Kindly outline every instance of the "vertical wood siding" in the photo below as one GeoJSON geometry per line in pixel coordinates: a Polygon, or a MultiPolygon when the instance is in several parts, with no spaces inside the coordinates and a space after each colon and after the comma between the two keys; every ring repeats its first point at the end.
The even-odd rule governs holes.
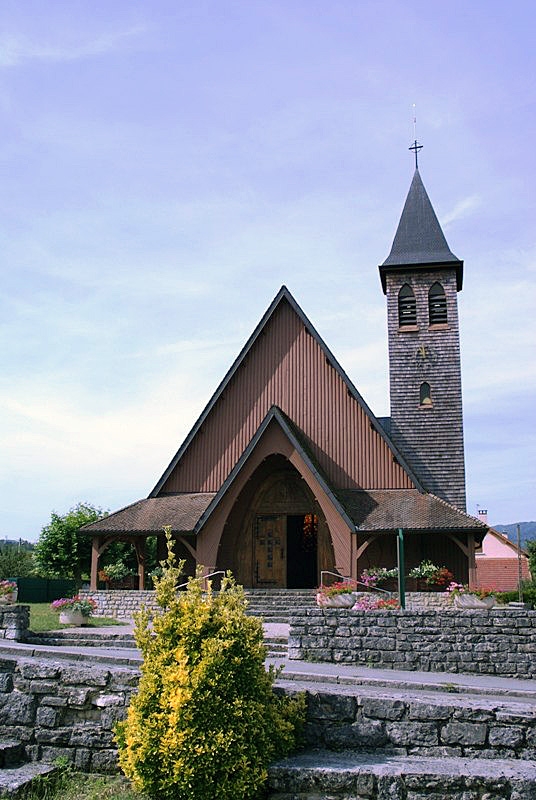
{"type": "Polygon", "coordinates": [[[360,405],[348,392],[346,385],[335,369],[327,361],[325,353],[287,301],[283,300],[278,306],[178,463],[161,489],[161,493],[218,491],[255,433],[271,406],[278,405],[310,439],[309,444],[315,458],[333,484],[340,488],[413,488],[413,484],[382,438],[371,426],[369,418],[360,405]]]}

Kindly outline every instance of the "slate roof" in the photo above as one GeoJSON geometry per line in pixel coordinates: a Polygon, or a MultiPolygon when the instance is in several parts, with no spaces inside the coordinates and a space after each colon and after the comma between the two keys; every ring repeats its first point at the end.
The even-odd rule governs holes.
{"type": "MultiPolygon", "coordinates": [[[[263,431],[271,420],[276,420],[299,448],[338,510],[350,525],[354,525],[359,532],[392,532],[402,527],[405,532],[474,532],[480,541],[489,528],[478,519],[462,512],[434,495],[423,493],[416,489],[376,490],[334,490],[326,481],[325,477],[315,470],[315,466],[301,447],[291,427],[279,409],[272,409],[262,427],[263,431]]],[[[162,533],[163,526],[170,525],[174,533],[189,533],[198,531],[210,515],[232,481],[218,493],[187,493],[140,500],[102,519],[83,527],[82,532],[88,535],[119,534],[153,535],[162,533]]],[[[235,470],[240,471],[242,464],[235,470]]]]}
{"type": "Polygon", "coordinates": [[[461,291],[463,276],[463,262],[451,252],[420,176],[416,168],[405,203],[390,253],[379,269],[383,288],[385,293],[385,276],[387,272],[400,271],[407,267],[427,268],[441,266],[455,266],[457,277],[457,288],[461,291]]]}
{"type": "Polygon", "coordinates": [[[101,519],[82,528],[82,532],[89,535],[121,533],[152,535],[162,533],[163,526],[170,525],[173,533],[184,533],[193,531],[199,519],[214,497],[215,493],[185,493],[140,500],[101,519]]]}
{"type": "Polygon", "coordinates": [[[473,532],[482,539],[489,527],[476,518],[460,511],[445,501],[429,493],[422,493],[415,489],[394,490],[338,490],[337,495],[359,532],[378,532],[393,531],[401,527],[408,532],[441,532],[448,531],[473,532]]]}

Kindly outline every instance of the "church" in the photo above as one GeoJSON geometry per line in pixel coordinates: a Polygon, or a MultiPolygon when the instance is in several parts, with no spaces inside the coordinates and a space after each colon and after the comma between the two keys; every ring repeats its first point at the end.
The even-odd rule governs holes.
{"type": "Polygon", "coordinates": [[[99,560],[112,540],[130,541],[137,553],[140,590],[145,584],[144,542],[148,536],[158,536],[163,556],[163,526],[171,526],[178,556],[186,561],[188,575],[202,564],[206,575],[216,570],[231,570],[238,582],[249,588],[314,588],[320,584],[322,570],[357,579],[363,570],[372,566],[395,567],[397,537],[404,536],[407,570],[426,559],[448,568],[459,582],[476,585],[475,555],[488,529],[484,523],[466,513],[460,346],[457,294],[462,288],[463,262],[451,252],[420,176],[417,164],[389,255],[379,267],[380,284],[386,297],[390,383],[390,418],[376,417],[289,290],[283,285],[190,432],[148,496],[84,528],[92,538],[91,589],[97,588],[99,560]]]}

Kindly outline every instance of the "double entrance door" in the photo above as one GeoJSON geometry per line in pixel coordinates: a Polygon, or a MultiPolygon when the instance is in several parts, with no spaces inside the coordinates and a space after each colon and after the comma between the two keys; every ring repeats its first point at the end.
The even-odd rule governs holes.
{"type": "Polygon", "coordinates": [[[259,588],[314,588],[318,585],[317,564],[317,538],[318,520],[315,514],[295,515],[271,514],[273,515],[258,515],[254,522],[254,585],[259,588]]]}

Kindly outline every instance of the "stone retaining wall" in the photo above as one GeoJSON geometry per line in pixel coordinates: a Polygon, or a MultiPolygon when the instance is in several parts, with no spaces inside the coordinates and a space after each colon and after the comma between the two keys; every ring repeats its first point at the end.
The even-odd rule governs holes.
{"type": "Polygon", "coordinates": [[[66,758],[82,771],[113,772],[117,771],[117,752],[112,731],[115,722],[125,717],[130,698],[139,681],[139,670],[126,667],[104,667],[88,662],[84,664],[13,657],[0,658],[0,738],[21,741],[29,760],[53,762],[58,757],[66,758]]]}
{"type": "Polygon", "coordinates": [[[29,626],[29,606],[25,605],[11,605],[7,604],[3,605],[0,604],[0,639],[7,639],[17,641],[23,641],[29,626]]]}
{"type": "MultiPolygon", "coordinates": [[[[536,756],[536,710],[533,704],[517,700],[514,704],[488,697],[474,698],[457,695],[416,699],[410,692],[393,698],[366,687],[333,686],[333,690],[310,688],[307,694],[306,741],[314,746],[357,751],[380,750],[387,753],[440,757],[501,758],[534,760],[536,756]]],[[[125,717],[130,699],[139,682],[139,669],[132,667],[20,657],[11,655],[0,659],[0,738],[19,740],[30,760],[51,762],[62,756],[84,771],[117,772],[117,751],[113,736],[113,724],[125,717]]],[[[280,680],[277,691],[296,692],[296,683],[280,680]]]]}
{"type": "Polygon", "coordinates": [[[450,700],[444,694],[419,698],[407,692],[398,691],[395,699],[386,694],[371,694],[366,687],[329,692],[310,689],[307,694],[307,723],[305,734],[307,744],[313,747],[334,750],[380,751],[400,755],[419,755],[429,757],[451,757],[519,759],[532,760],[536,759],[536,708],[532,702],[517,700],[515,705],[508,705],[507,700],[487,697],[469,698],[461,694],[453,694],[450,700]]]}
{"type": "MultiPolygon", "coordinates": [[[[135,612],[139,611],[142,604],[152,608],[156,607],[154,590],[99,590],[93,591],[81,590],[81,596],[94,599],[98,605],[94,616],[104,616],[122,619],[131,618],[135,612]]],[[[406,597],[406,606],[410,609],[417,608],[436,609],[450,607],[449,598],[442,592],[407,592],[406,597]]],[[[285,596],[284,591],[277,595],[278,599],[285,596]]],[[[292,595],[289,595],[289,603],[292,603],[292,595]]],[[[311,592],[312,602],[314,602],[311,592]]]]}
{"type": "Polygon", "coordinates": [[[507,677],[536,678],[536,612],[520,610],[464,611],[459,610],[351,611],[340,609],[296,610],[291,619],[289,653],[290,659],[359,664],[375,667],[441,672],[459,672],[501,675],[507,677]]]}
{"type": "Polygon", "coordinates": [[[139,611],[142,605],[154,609],[156,608],[155,597],[155,590],[97,590],[95,591],[83,590],[79,594],[85,598],[91,598],[95,600],[97,604],[97,608],[93,615],[98,616],[103,616],[121,619],[128,619],[132,618],[133,614],[139,611]]]}

